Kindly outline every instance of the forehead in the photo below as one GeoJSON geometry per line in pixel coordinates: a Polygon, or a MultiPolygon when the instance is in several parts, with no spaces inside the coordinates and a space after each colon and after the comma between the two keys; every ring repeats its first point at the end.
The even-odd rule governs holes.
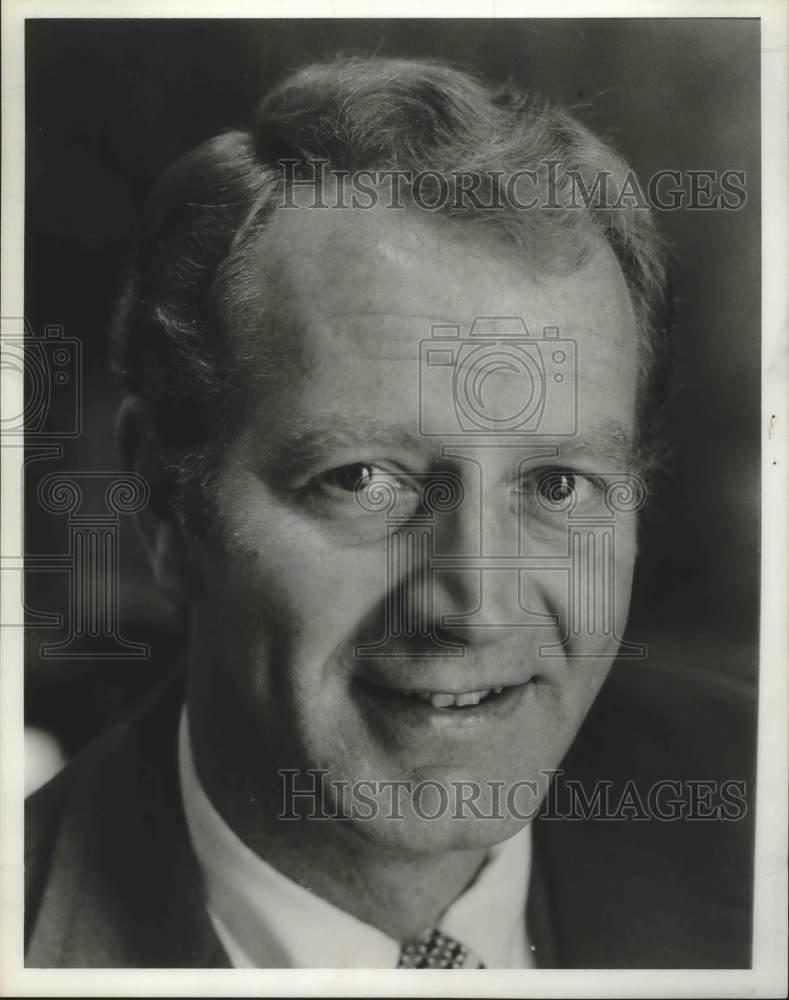
{"type": "MultiPolygon", "coordinates": [[[[625,327],[632,325],[632,312],[624,279],[612,251],[602,242],[583,268],[564,276],[540,268],[539,251],[532,262],[471,222],[450,227],[427,212],[377,207],[372,210],[300,207],[280,210],[260,237],[253,265],[263,282],[278,301],[304,314],[316,312],[328,316],[367,311],[402,313],[408,305],[431,308],[425,315],[446,316],[459,309],[477,315],[514,315],[526,308],[532,313],[554,312],[553,324],[564,318],[567,334],[582,333],[589,325],[590,313],[605,311],[608,305],[619,309],[625,327]]],[[[632,340],[632,330],[617,329],[611,333],[625,341],[632,340]]]]}
{"type": "Polygon", "coordinates": [[[287,404],[291,411],[355,410],[362,420],[365,406],[377,410],[415,408],[421,344],[438,325],[458,326],[460,338],[468,336],[477,317],[521,317],[531,337],[540,338],[545,327],[558,328],[559,337],[578,343],[577,375],[580,417],[627,422],[633,418],[637,377],[637,351],[634,316],[624,278],[613,254],[603,243],[582,268],[565,276],[546,273],[479,233],[472,224],[451,227],[405,210],[320,209],[301,207],[279,212],[261,236],[252,259],[254,295],[245,330],[237,332],[253,356],[266,356],[266,404],[272,417],[278,405],[287,404]]]}

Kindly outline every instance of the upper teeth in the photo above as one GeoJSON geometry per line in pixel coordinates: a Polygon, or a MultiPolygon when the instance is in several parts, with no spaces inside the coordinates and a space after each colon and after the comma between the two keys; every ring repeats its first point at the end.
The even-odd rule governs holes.
{"type": "Polygon", "coordinates": [[[441,692],[410,691],[406,692],[430,703],[435,708],[446,708],[454,706],[467,706],[476,705],[493,691],[497,694],[501,693],[502,687],[484,689],[454,694],[441,692]]]}

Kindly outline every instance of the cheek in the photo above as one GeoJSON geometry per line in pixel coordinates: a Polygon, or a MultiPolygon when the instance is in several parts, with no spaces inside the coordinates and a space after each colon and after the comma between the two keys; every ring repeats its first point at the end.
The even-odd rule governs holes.
{"type": "Polygon", "coordinates": [[[549,612],[556,615],[560,646],[568,658],[614,656],[623,637],[629,609],[636,552],[635,521],[624,519],[612,525],[587,524],[574,529],[565,543],[566,560],[563,570],[539,575],[539,586],[543,602],[549,612]]]}
{"type": "Polygon", "coordinates": [[[279,502],[256,502],[253,496],[247,504],[235,503],[225,514],[225,540],[221,550],[206,554],[204,566],[210,615],[223,632],[229,632],[237,651],[247,664],[254,658],[257,673],[269,671],[272,658],[279,673],[316,673],[324,667],[333,650],[353,636],[362,621],[379,605],[385,594],[385,542],[350,548],[307,516],[301,516],[279,502]]]}

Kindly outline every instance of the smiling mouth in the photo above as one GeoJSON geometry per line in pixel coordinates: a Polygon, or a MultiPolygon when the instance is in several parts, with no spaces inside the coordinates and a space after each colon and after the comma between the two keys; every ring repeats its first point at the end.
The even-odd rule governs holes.
{"type": "Polygon", "coordinates": [[[446,692],[414,691],[407,690],[401,693],[408,698],[415,698],[430,704],[434,709],[453,709],[477,706],[481,703],[501,694],[504,687],[496,687],[472,691],[457,693],[446,692]]]}
{"type": "Polygon", "coordinates": [[[370,693],[392,704],[415,710],[423,707],[429,711],[434,710],[441,714],[463,714],[507,701],[526,687],[528,683],[499,686],[456,692],[420,689],[402,689],[366,679],[356,678],[370,693]]]}

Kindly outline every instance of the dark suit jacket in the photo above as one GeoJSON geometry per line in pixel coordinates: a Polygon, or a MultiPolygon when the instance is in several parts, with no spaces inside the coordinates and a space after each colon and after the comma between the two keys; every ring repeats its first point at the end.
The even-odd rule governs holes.
{"type": "MultiPolygon", "coordinates": [[[[755,728],[754,699],[746,687],[690,673],[659,670],[634,661],[617,664],[565,760],[557,786],[569,776],[582,781],[588,796],[594,779],[612,782],[610,801],[616,803],[632,778],[646,803],[648,789],[660,780],[739,780],[747,783],[748,813],[738,821],[662,821],[658,819],[550,819],[564,810],[561,795],[534,824],[534,856],[528,909],[530,930],[539,967],[588,968],[741,968],[750,966],[755,728]]],[[[26,964],[31,967],[220,967],[230,965],[205,912],[196,860],[189,844],[177,783],[176,756],[177,719],[183,695],[181,679],[175,674],[123,725],[95,744],[28,800],[26,823],[26,964]]]]}

